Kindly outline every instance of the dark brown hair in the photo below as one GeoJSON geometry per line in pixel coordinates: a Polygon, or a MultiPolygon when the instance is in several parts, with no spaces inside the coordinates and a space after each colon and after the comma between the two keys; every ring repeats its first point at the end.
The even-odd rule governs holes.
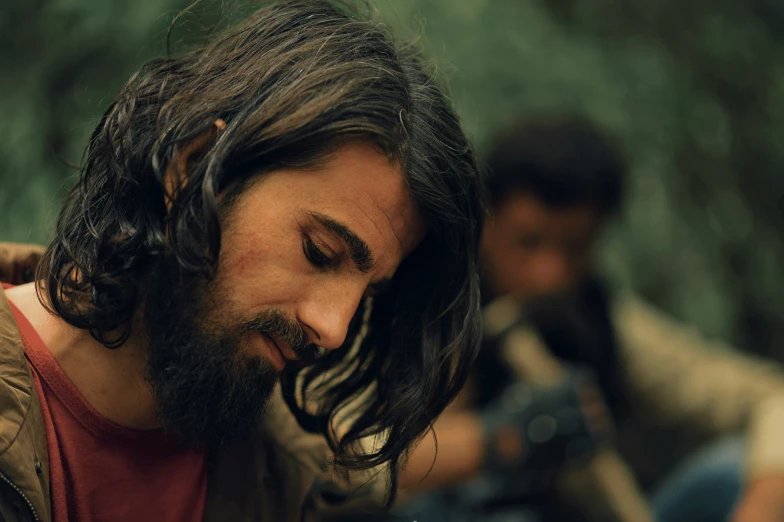
{"type": "Polygon", "coordinates": [[[495,140],[486,160],[488,172],[486,180],[490,206],[496,208],[515,192],[527,192],[553,208],[591,205],[607,214],[615,212],[621,204],[626,173],[626,163],[616,143],[600,129],[598,125],[580,114],[543,114],[521,119],[503,131],[495,140]]]}
{"type": "Polygon", "coordinates": [[[334,447],[337,464],[360,469],[390,463],[393,483],[400,458],[458,392],[477,353],[480,330],[476,250],[483,212],[475,158],[449,102],[413,49],[397,47],[380,26],[328,1],[285,1],[264,8],[195,51],[146,63],[129,81],[106,112],[91,137],[79,182],[69,194],[58,220],[57,232],[39,268],[40,291],[52,310],[70,324],[89,331],[109,348],[120,347],[127,337],[144,285],[178,284],[156,277],[163,260],[176,260],[181,273],[210,279],[215,274],[221,239],[217,194],[280,166],[310,166],[347,139],[368,139],[403,167],[408,186],[429,229],[426,239],[399,267],[390,292],[374,300],[361,344],[351,358],[345,357],[359,330],[367,304],[361,303],[343,349],[332,351],[314,365],[282,381],[290,407],[305,428],[323,433],[334,447]],[[170,212],[164,202],[164,170],[182,147],[209,129],[219,117],[228,125],[188,169],[188,180],[176,194],[170,212]],[[330,429],[330,420],[341,409],[372,388],[347,434],[338,438],[330,429]],[[384,444],[371,454],[353,451],[360,437],[384,433],[384,444]],[[334,377],[317,386],[317,401],[304,396],[327,374],[334,377]],[[317,408],[305,411],[306,398],[317,408]]]}

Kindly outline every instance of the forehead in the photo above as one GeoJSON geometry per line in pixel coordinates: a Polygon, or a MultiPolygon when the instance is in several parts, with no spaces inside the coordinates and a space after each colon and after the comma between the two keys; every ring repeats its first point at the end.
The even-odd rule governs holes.
{"type": "Polygon", "coordinates": [[[294,210],[297,214],[314,213],[322,214],[344,225],[368,244],[375,258],[386,265],[383,269],[390,272],[421,240],[425,231],[416,205],[409,191],[401,167],[392,161],[376,147],[366,142],[356,141],[342,145],[317,166],[306,170],[281,170],[270,173],[262,183],[264,191],[274,204],[287,206],[286,210],[294,210]]]}
{"type": "Polygon", "coordinates": [[[584,204],[560,208],[550,206],[530,194],[522,193],[515,193],[509,195],[499,206],[495,211],[494,220],[495,225],[511,232],[515,231],[542,230],[558,233],[590,233],[601,224],[602,218],[601,211],[593,205],[584,204]]]}

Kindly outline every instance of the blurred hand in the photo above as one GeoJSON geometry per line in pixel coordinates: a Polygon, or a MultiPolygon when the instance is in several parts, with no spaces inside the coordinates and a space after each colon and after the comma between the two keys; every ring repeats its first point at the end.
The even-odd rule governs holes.
{"type": "Polygon", "coordinates": [[[17,285],[27,283],[33,281],[36,268],[45,249],[41,246],[37,245],[28,244],[6,243],[0,242],[0,282],[17,285]]]}
{"type": "Polygon", "coordinates": [[[518,382],[508,387],[497,400],[491,403],[482,413],[488,445],[486,464],[495,476],[507,476],[518,492],[538,489],[547,484],[563,467],[586,461],[600,447],[612,438],[613,424],[601,393],[590,372],[571,367],[562,381],[550,384],[518,382]]]}
{"type": "Polygon", "coordinates": [[[604,398],[598,386],[589,379],[583,379],[577,382],[578,392],[580,396],[581,408],[584,415],[589,426],[593,432],[603,437],[608,437],[613,432],[614,426],[611,415],[608,408],[605,403],[604,398]]]}
{"type": "Polygon", "coordinates": [[[742,497],[732,517],[732,522],[784,522],[784,477],[767,477],[757,480],[750,485],[742,497]]]}

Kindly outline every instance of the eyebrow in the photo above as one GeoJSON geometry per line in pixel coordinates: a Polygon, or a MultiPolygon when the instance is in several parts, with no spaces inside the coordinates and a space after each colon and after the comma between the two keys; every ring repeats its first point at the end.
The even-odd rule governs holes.
{"type": "MultiPolygon", "coordinates": [[[[317,213],[309,213],[312,218],[344,242],[349,252],[349,255],[359,271],[365,273],[369,272],[374,267],[374,258],[366,242],[358,236],[347,227],[341,223],[327,216],[317,213]]],[[[387,285],[388,280],[382,280],[370,286],[376,289],[380,289],[387,285]]]]}

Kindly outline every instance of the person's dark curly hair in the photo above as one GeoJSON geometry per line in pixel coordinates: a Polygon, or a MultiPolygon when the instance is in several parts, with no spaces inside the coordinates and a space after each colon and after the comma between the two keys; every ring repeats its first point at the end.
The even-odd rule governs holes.
{"type": "Polygon", "coordinates": [[[322,159],[343,142],[357,138],[371,141],[401,165],[410,191],[429,229],[425,240],[397,269],[390,292],[374,299],[360,347],[349,357],[345,357],[357,336],[367,304],[361,304],[343,348],[329,353],[315,364],[283,379],[288,404],[304,428],[323,433],[334,447],[336,463],[351,468],[368,468],[390,463],[393,489],[400,459],[459,391],[477,354],[480,335],[480,304],[476,254],[483,215],[480,181],[472,151],[450,103],[413,49],[397,47],[380,26],[362,19],[353,11],[326,1],[289,1],[267,6],[203,46],[182,55],[154,60],[144,65],[122,89],[93,132],[78,184],[70,191],[58,220],[56,234],[38,269],[39,294],[47,307],[73,326],[87,330],[109,349],[123,346],[147,285],[175,285],[177,280],[152,280],[162,262],[174,260],[182,274],[210,279],[215,275],[221,243],[221,226],[216,199],[227,190],[281,166],[307,167],[322,159]],[[164,171],[184,146],[210,129],[219,117],[228,125],[188,167],[188,180],[175,193],[170,211],[165,203],[164,171]],[[335,413],[362,395],[361,407],[346,435],[334,435],[330,421],[335,413]],[[382,433],[384,444],[371,453],[354,451],[360,437],[382,433]]]}
{"type": "Polygon", "coordinates": [[[590,204],[608,215],[617,211],[622,203],[627,168],[626,161],[617,143],[589,118],[577,113],[546,114],[520,119],[497,135],[486,157],[487,174],[485,178],[489,206],[496,210],[511,195],[518,192],[528,193],[553,208],[565,208],[590,204]]]}

